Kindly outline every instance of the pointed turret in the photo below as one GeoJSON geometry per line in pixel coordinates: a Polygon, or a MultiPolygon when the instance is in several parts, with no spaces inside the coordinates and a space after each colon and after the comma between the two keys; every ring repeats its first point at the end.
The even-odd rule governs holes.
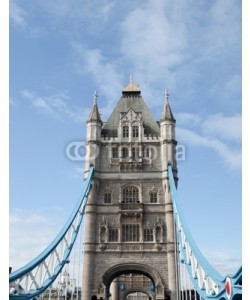
{"type": "Polygon", "coordinates": [[[164,94],[165,102],[163,111],[161,121],[165,121],[170,120],[175,123],[175,120],[173,115],[171,109],[168,98],[169,98],[169,95],[167,90],[166,89],[164,94]]]}
{"type": "Polygon", "coordinates": [[[175,120],[170,107],[169,102],[169,95],[167,91],[168,90],[165,90],[164,97],[165,100],[164,107],[161,120],[160,121],[161,134],[162,144],[162,154],[165,159],[163,162],[163,169],[166,170],[169,162],[172,166],[175,171],[177,168],[175,155],[176,151],[176,145],[177,143],[175,139],[175,126],[176,120],[175,120]]]}
{"type": "Polygon", "coordinates": [[[98,95],[96,91],[95,90],[93,97],[94,101],[93,104],[92,109],[88,118],[87,123],[92,122],[98,122],[102,124],[102,123],[98,107],[97,102],[98,95]]]}
{"type": "Polygon", "coordinates": [[[87,125],[86,146],[86,150],[87,156],[89,156],[85,163],[85,170],[88,170],[91,164],[95,166],[95,170],[98,171],[100,167],[100,157],[98,156],[99,150],[99,145],[101,138],[102,122],[99,111],[97,103],[97,99],[98,95],[96,91],[95,90],[93,97],[93,105],[89,116],[87,121],[87,125]]]}

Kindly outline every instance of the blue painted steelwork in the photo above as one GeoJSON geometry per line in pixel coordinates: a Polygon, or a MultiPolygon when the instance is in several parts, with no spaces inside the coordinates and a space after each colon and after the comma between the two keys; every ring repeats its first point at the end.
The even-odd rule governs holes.
{"type": "Polygon", "coordinates": [[[43,293],[55,280],[65,264],[69,262],[68,259],[77,236],[84,216],[87,199],[91,186],[91,180],[94,173],[94,168],[92,165],[89,170],[87,179],[85,180],[80,198],[73,212],[63,228],[54,240],[41,254],[25,266],[9,275],[10,289],[16,286],[21,286],[20,294],[10,294],[10,300],[26,300],[31,299],[43,293]],[[27,285],[36,287],[32,289],[28,288],[24,288],[21,282],[25,282],[31,282],[27,285]],[[35,276],[39,276],[44,278],[44,282],[40,282],[35,276]],[[63,248],[60,254],[59,246],[63,248]],[[53,265],[53,269],[50,269],[50,265],[53,265]]]}
{"type": "Polygon", "coordinates": [[[176,230],[179,244],[179,248],[183,263],[185,263],[191,280],[196,290],[203,299],[214,299],[218,300],[227,299],[241,299],[242,291],[242,270],[241,266],[234,276],[228,276],[224,277],[217,272],[204,257],[194,241],[185,219],[184,215],[178,200],[175,182],[171,165],[168,165],[168,175],[173,206],[176,226],[176,230]],[[225,286],[227,277],[230,278],[231,286],[231,292],[228,296],[225,286]]]}

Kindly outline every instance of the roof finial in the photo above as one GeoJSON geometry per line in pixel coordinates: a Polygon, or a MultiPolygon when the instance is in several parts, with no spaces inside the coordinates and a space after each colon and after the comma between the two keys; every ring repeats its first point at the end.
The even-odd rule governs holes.
{"type": "Polygon", "coordinates": [[[97,99],[99,95],[98,94],[96,90],[95,89],[93,97],[94,101],[94,105],[97,105],[97,99]]]}
{"type": "Polygon", "coordinates": [[[130,83],[133,83],[133,75],[130,75],[130,83]]]}
{"type": "Polygon", "coordinates": [[[169,101],[169,96],[170,96],[167,89],[165,89],[164,96],[165,101],[165,105],[166,105],[169,103],[168,99],[169,101]]]}

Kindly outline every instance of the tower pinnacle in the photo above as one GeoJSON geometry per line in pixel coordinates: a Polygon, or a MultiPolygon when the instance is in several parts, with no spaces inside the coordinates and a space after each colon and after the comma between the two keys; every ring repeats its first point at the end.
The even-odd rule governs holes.
{"type": "Polygon", "coordinates": [[[93,97],[93,105],[88,119],[87,122],[91,122],[94,121],[102,123],[98,107],[97,103],[97,99],[99,95],[98,95],[97,91],[95,91],[93,97]]]}
{"type": "Polygon", "coordinates": [[[161,121],[167,120],[171,120],[175,122],[175,120],[170,107],[169,100],[169,94],[167,89],[165,89],[164,96],[164,107],[162,115],[161,121]]]}

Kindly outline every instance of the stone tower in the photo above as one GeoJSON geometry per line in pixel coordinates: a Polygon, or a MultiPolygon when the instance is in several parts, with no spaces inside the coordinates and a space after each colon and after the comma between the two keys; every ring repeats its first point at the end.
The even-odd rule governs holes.
{"type": "Polygon", "coordinates": [[[161,119],[157,123],[153,118],[141,95],[140,87],[131,80],[129,84],[123,89],[121,98],[106,123],[102,123],[97,102],[97,94],[94,95],[94,103],[87,122],[86,146],[87,150],[85,168],[86,175],[90,165],[94,165],[95,171],[85,215],[85,236],[82,297],[83,300],[107,299],[118,300],[130,299],[129,295],[137,293],[145,296],[132,299],[167,299],[176,300],[177,283],[175,241],[172,204],[169,189],[167,173],[167,165],[171,163],[177,180],[177,169],[175,157],[176,142],[175,137],[175,120],[168,102],[168,94],[165,92],[165,102],[161,119]]]}

